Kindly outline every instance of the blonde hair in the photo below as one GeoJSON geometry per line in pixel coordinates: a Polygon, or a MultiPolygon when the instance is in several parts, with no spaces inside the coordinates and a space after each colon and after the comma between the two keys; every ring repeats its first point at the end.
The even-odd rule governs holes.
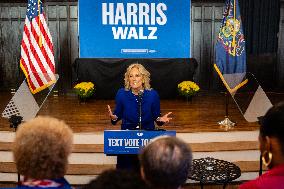
{"type": "Polygon", "coordinates": [[[19,174],[23,175],[29,178],[38,179],[52,179],[59,178],[64,176],[66,172],[68,163],[68,157],[71,152],[72,148],[73,140],[73,133],[71,129],[64,122],[59,120],[55,118],[40,116],[20,125],[16,133],[16,137],[14,143],[13,150],[14,160],[16,164],[17,168],[19,174]]]}
{"type": "Polygon", "coordinates": [[[142,83],[143,88],[149,90],[151,89],[150,82],[150,74],[145,68],[143,65],[136,63],[135,64],[131,64],[127,69],[126,73],[125,74],[124,80],[125,84],[125,88],[126,90],[130,90],[131,87],[130,86],[129,78],[130,72],[133,68],[137,68],[138,70],[142,75],[143,80],[142,83]]]}

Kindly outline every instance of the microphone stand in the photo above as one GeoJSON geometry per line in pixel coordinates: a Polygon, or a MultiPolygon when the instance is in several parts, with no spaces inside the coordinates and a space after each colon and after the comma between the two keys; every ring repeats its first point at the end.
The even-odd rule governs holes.
{"type": "Polygon", "coordinates": [[[142,93],[139,92],[138,96],[139,104],[139,130],[143,129],[142,128],[142,93]]]}

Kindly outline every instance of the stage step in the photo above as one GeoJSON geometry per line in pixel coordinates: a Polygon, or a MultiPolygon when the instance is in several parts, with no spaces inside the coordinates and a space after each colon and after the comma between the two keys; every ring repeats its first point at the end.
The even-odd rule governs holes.
{"type": "MultiPolygon", "coordinates": [[[[232,162],[238,165],[242,171],[242,175],[238,180],[249,180],[254,178],[258,175],[259,165],[259,154],[257,138],[258,134],[258,131],[232,131],[230,132],[206,132],[184,133],[177,133],[177,137],[181,138],[189,144],[193,152],[193,158],[196,159],[206,157],[212,157],[232,162]]],[[[103,171],[107,169],[115,168],[116,160],[116,156],[106,156],[103,152],[103,132],[90,132],[86,133],[74,133],[74,142],[75,144],[71,155],[69,159],[70,164],[68,169],[66,178],[73,184],[85,184],[98,175],[103,171]]],[[[15,133],[7,131],[0,131],[0,182],[17,182],[17,174],[15,165],[13,161],[13,156],[11,151],[15,133]]]]}
{"type": "MultiPolygon", "coordinates": [[[[224,151],[228,151],[249,150],[254,150],[258,149],[258,142],[254,141],[240,141],[238,142],[220,142],[196,143],[192,143],[188,144],[191,148],[193,152],[209,152],[224,151]]],[[[104,145],[102,144],[75,144],[72,151],[74,153],[103,153],[104,151],[104,145]]],[[[12,149],[12,142],[0,142],[0,151],[11,151],[12,149]]]]}
{"type": "MultiPolygon", "coordinates": [[[[105,164],[101,165],[97,164],[98,165],[92,164],[70,164],[68,168],[67,175],[97,175],[101,174],[104,170],[111,169],[115,169],[115,164],[105,164]]],[[[242,172],[258,172],[259,170],[259,161],[242,161],[238,162],[233,162],[241,168],[242,172]]],[[[0,173],[17,173],[16,166],[14,162],[1,162],[0,165],[0,173]]],[[[265,169],[264,166],[263,169],[265,169]]]]}

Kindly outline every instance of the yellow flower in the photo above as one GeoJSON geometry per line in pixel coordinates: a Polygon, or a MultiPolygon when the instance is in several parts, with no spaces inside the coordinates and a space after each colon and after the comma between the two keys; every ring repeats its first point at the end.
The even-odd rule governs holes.
{"type": "Polygon", "coordinates": [[[190,96],[194,95],[200,90],[199,86],[195,83],[191,81],[184,81],[178,84],[178,91],[180,95],[185,96],[190,96]]]}
{"type": "Polygon", "coordinates": [[[95,87],[93,83],[91,82],[82,82],[74,86],[75,91],[77,95],[83,98],[86,98],[92,96],[94,92],[95,87]]]}

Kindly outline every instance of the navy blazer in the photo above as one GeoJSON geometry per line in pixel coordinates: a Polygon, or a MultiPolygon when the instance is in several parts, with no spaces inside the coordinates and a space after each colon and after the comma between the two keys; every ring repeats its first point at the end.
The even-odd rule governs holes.
{"type": "MultiPolygon", "coordinates": [[[[139,96],[134,94],[133,94],[131,90],[126,90],[122,88],[117,91],[116,98],[115,97],[116,105],[114,113],[118,118],[116,121],[112,121],[112,124],[116,124],[117,121],[122,120],[121,130],[132,129],[138,129],[139,121],[139,96]]],[[[155,129],[154,121],[161,115],[160,108],[160,101],[158,93],[152,89],[150,90],[145,90],[141,96],[141,104],[142,114],[141,118],[142,125],[142,129],[151,130],[155,129]]],[[[156,123],[159,125],[162,125],[161,121],[156,123]]]]}

